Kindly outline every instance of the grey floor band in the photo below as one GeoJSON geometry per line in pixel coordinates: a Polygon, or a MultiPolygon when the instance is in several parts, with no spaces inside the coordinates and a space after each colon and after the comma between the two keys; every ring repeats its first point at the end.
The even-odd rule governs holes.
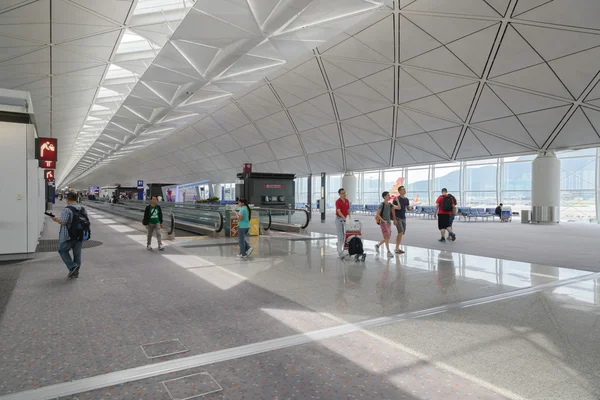
{"type": "Polygon", "coordinates": [[[600,273],[591,273],[587,275],[516,290],[483,298],[457,302],[427,309],[372,319],[356,323],[350,323],[319,330],[212,352],[188,357],[124,370],[26,391],[0,396],[0,400],[49,400],[71,395],[162,375],[263,353],[310,343],[367,329],[391,324],[405,320],[420,318],[449,311],[523,296],[588,280],[600,278],[600,273]]]}

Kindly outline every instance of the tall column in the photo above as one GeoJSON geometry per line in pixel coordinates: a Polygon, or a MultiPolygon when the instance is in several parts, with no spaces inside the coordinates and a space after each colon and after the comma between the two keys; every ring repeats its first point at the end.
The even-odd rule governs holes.
{"type": "Polygon", "coordinates": [[[553,151],[540,152],[532,164],[532,217],[530,221],[540,223],[558,223],[560,220],[560,161],[556,156],[553,151]]]}
{"type": "Polygon", "coordinates": [[[342,187],[345,189],[347,198],[350,203],[356,203],[357,187],[357,177],[352,174],[343,174],[342,181],[342,187]]]}
{"type": "Polygon", "coordinates": [[[222,201],[222,188],[221,184],[214,184],[213,196],[220,197],[218,198],[222,201]]]}
{"type": "Polygon", "coordinates": [[[326,173],[322,171],[321,176],[320,198],[320,201],[321,222],[325,222],[326,218],[326,173]]]}

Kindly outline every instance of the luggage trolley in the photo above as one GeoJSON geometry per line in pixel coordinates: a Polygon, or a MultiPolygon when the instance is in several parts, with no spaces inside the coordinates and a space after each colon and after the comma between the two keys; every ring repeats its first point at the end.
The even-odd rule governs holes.
{"type": "MultiPolygon", "coordinates": [[[[361,243],[361,249],[362,247],[362,223],[358,220],[354,220],[346,226],[345,232],[344,249],[350,253],[349,245],[350,241],[354,238],[358,238],[361,243]]],[[[365,261],[366,255],[363,249],[360,253],[354,254],[350,254],[350,256],[355,256],[355,261],[365,261]]]]}

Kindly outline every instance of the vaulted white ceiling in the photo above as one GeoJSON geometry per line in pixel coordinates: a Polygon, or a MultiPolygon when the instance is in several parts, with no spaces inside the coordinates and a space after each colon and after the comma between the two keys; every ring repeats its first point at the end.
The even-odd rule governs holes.
{"type": "Polygon", "coordinates": [[[375,1],[331,0],[297,1],[307,6],[270,31],[263,28],[274,19],[273,5],[285,3],[274,0],[239,0],[239,12],[225,12],[212,2],[198,1],[150,67],[148,82],[131,94],[111,122],[123,141],[94,163],[81,165],[65,182],[79,185],[145,182],[231,181],[244,162],[252,162],[258,171],[310,173],[351,171],[531,153],[541,150],[600,146],[600,1],[592,0],[387,0],[374,12],[375,1]],[[261,37],[261,44],[234,49],[225,61],[207,49],[218,48],[220,53],[233,41],[261,37]],[[227,22],[227,29],[211,29],[212,37],[184,26],[198,26],[197,18],[227,22]],[[191,98],[181,94],[187,81],[173,82],[173,72],[197,79],[198,85],[190,87],[191,98]],[[241,29],[247,37],[234,36],[241,29]],[[177,46],[177,39],[188,47],[177,46]]]}

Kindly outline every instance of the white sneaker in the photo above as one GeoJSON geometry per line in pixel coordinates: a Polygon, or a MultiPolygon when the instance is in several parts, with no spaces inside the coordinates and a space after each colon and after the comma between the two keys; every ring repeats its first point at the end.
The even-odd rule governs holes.
{"type": "Polygon", "coordinates": [[[394,256],[394,254],[390,251],[389,250],[387,254],[388,258],[393,258],[394,256]]]}
{"type": "Polygon", "coordinates": [[[253,249],[251,246],[247,251],[247,256],[250,256],[252,254],[253,250],[253,249]]]}
{"type": "Polygon", "coordinates": [[[152,248],[149,244],[147,247],[147,250],[152,250],[152,248]]]}
{"type": "Polygon", "coordinates": [[[242,254],[237,254],[236,257],[238,258],[242,258],[242,254]]]}
{"type": "Polygon", "coordinates": [[[376,252],[379,252],[380,246],[379,244],[376,244],[375,247],[376,252]]]}

